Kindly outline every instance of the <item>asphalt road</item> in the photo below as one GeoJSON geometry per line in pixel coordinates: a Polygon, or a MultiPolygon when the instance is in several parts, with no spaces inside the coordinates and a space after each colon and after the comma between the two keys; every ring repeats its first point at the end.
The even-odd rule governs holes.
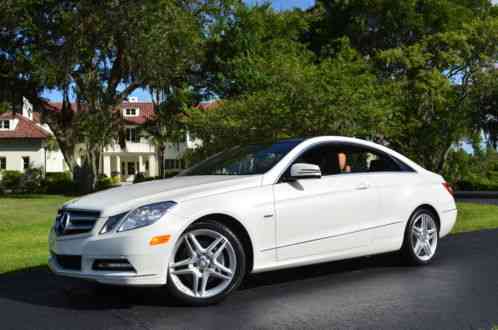
{"type": "Polygon", "coordinates": [[[432,265],[418,268],[399,266],[397,259],[390,256],[380,256],[274,272],[253,277],[244,282],[244,286],[220,305],[204,308],[190,308],[178,306],[160,289],[103,288],[90,283],[66,279],[57,279],[42,268],[0,276],[0,329],[99,329],[103,328],[156,329],[212,329],[270,328],[385,329],[489,329],[498,323],[498,229],[448,237],[441,242],[439,253],[432,265]]]}

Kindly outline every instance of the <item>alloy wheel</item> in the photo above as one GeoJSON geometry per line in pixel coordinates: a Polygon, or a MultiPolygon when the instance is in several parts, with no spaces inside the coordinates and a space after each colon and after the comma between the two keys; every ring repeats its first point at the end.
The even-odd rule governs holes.
{"type": "Polygon", "coordinates": [[[436,223],[432,215],[424,212],[419,214],[413,222],[411,230],[410,240],[411,246],[413,252],[416,257],[423,261],[427,261],[431,259],[434,255],[436,251],[438,242],[438,231],[436,223]]]}
{"type": "Polygon", "coordinates": [[[169,266],[170,277],[175,287],[185,295],[196,298],[209,298],[217,295],[225,290],[230,284],[233,281],[237,266],[237,257],[234,249],[228,238],[216,231],[208,229],[196,229],[185,233],[178,241],[173,252],[173,260],[169,266]]]}

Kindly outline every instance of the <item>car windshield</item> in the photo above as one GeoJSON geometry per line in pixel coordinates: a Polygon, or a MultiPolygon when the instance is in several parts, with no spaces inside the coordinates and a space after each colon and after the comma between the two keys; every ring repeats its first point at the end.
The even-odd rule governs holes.
{"type": "Polygon", "coordinates": [[[181,176],[204,175],[249,175],[262,174],[268,171],[277,163],[302,140],[288,140],[280,142],[263,144],[253,144],[245,146],[239,146],[229,149],[214,156],[190,168],[179,174],[181,176]]]}

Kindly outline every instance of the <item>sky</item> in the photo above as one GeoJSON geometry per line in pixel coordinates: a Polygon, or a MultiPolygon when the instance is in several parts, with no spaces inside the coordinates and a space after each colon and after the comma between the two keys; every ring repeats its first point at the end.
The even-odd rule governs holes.
{"type": "MultiPolygon", "coordinates": [[[[296,7],[305,9],[313,5],[316,0],[274,0],[269,2],[271,2],[273,7],[277,10],[282,10],[291,9],[296,7]]],[[[60,92],[54,90],[50,91],[43,92],[44,97],[52,101],[61,101],[62,97],[60,92]]],[[[146,91],[139,89],[132,93],[131,96],[135,96],[138,97],[139,101],[150,101],[150,95],[146,91]]],[[[244,0],[248,4],[261,4],[267,2],[263,0],[244,0]]]]}
{"type": "MultiPolygon", "coordinates": [[[[275,9],[280,10],[291,9],[296,7],[301,8],[307,8],[313,5],[316,2],[313,0],[275,0],[271,1],[272,5],[275,9]]],[[[245,0],[246,3],[251,4],[261,4],[265,2],[267,2],[263,0],[245,0]]]]}

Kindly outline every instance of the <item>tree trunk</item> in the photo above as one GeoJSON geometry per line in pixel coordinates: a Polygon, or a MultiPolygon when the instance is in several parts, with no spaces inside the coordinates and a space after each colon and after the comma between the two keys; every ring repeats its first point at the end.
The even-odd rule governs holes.
{"type": "Polygon", "coordinates": [[[98,168],[99,155],[98,148],[91,148],[85,151],[85,156],[82,160],[81,166],[77,166],[74,171],[74,179],[77,185],[79,192],[84,194],[93,192],[96,189],[98,173],[97,174],[98,168]]]}
{"type": "Polygon", "coordinates": [[[164,154],[165,148],[164,146],[160,146],[158,149],[158,158],[159,172],[159,176],[160,178],[164,178],[164,154]]]}
{"type": "Polygon", "coordinates": [[[446,164],[446,161],[451,150],[451,145],[447,146],[446,147],[446,148],[442,154],[438,162],[436,169],[438,173],[442,173],[444,169],[444,165],[446,164]]]}

